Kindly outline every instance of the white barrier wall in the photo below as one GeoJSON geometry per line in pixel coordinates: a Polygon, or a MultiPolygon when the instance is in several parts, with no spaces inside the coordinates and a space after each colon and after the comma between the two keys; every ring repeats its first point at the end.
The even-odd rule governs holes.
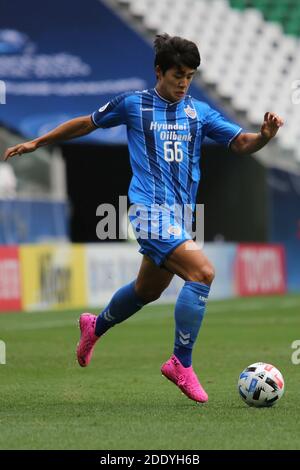
{"type": "Polygon", "coordinates": [[[229,298],[236,296],[235,275],[235,264],[236,260],[237,244],[231,243],[205,243],[203,251],[215,268],[215,278],[211,289],[210,298],[219,299],[229,298]]]}
{"type": "Polygon", "coordinates": [[[142,257],[138,252],[138,248],[135,243],[104,243],[100,244],[90,244],[86,245],[86,261],[87,283],[87,305],[94,307],[106,304],[110,299],[112,295],[117,289],[135,279],[142,257]]]}
{"type": "MultiPolygon", "coordinates": [[[[134,242],[130,243],[122,243],[92,244],[86,245],[86,261],[88,305],[94,307],[101,306],[108,303],[114,292],[123,285],[135,279],[137,275],[142,259],[142,255],[138,251],[139,247],[137,243],[134,242]]],[[[215,267],[217,274],[211,292],[211,297],[216,299],[221,298],[234,297],[234,281],[233,277],[234,271],[233,267],[236,253],[236,244],[208,244],[204,246],[204,251],[215,267]]],[[[175,302],[184,281],[175,276],[170,285],[156,303],[166,303],[175,302]]]]}

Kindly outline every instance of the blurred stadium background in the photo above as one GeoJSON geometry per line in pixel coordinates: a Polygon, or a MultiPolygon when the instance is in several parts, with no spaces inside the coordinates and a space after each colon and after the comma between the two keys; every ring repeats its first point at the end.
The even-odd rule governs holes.
{"type": "MultiPolygon", "coordinates": [[[[217,277],[212,290],[212,314],[214,309],[213,328],[220,329],[219,343],[223,341],[225,350],[232,344],[237,375],[248,363],[264,359],[248,354],[251,347],[279,367],[290,367],[290,344],[299,325],[300,257],[300,7],[298,0],[97,0],[41,3],[36,0],[0,2],[0,152],[17,143],[37,137],[65,120],[92,112],[118,93],[150,87],[155,85],[152,42],[157,31],[190,38],[198,44],[202,58],[200,70],[191,88],[192,95],[209,103],[248,131],[258,131],[265,112],[273,111],[285,118],[285,125],[271,144],[253,156],[241,157],[206,140],[201,161],[202,178],[197,202],[205,204],[205,251],[216,266],[217,277]],[[289,331],[277,332],[264,351],[256,324],[277,327],[284,309],[288,310],[289,331]],[[226,314],[229,321],[236,322],[238,341],[221,338],[226,314]],[[244,329],[252,328],[257,340],[247,340],[244,329]],[[249,315],[258,322],[249,327],[249,315]],[[261,296],[256,302],[248,296],[261,296]]],[[[126,195],[131,175],[127,151],[125,130],[122,126],[108,130],[98,130],[89,136],[0,163],[0,314],[0,337],[7,345],[21,334],[13,352],[7,352],[7,368],[10,360],[17,365],[20,355],[31,359],[37,353],[30,345],[39,340],[40,360],[51,328],[68,328],[67,337],[73,340],[71,323],[81,308],[91,307],[97,310],[108,301],[115,289],[134,278],[141,258],[135,243],[122,240],[100,241],[96,237],[97,208],[102,202],[118,206],[119,195],[126,195]],[[52,312],[32,317],[29,312],[52,312]],[[10,313],[26,311],[29,315],[19,316],[10,313]],[[23,333],[27,339],[22,349],[23,333]]],[[[152,309],[158,312],[150,329],[154,337],[160,311],[170,313],[161,315],[172,331],[172,305],[182,282],[177,278],[152,309]]],[[[8,434],[1,447],[48,447],[40,438],[29,440],[21,426],[20,435],[8,434]]],[[[134,446],[134,439],[124,441],[111,443],[108,439],[104,445],[134,446]]],[[[9,396],[14,386],[14,375],[11,369],[6,392],[9,396]]],[[[72,447],[72,440],[66,441],[50,441],[49,445],[72,447]]],[[[124,340],[125,356],[128,360],[133,347],[124,340]]],[[[163,441],[166,449],[174,443],[153,439],[153,449],[163,441]]],[[[196,442],[186,440],[183,448],[198,448],[196,442]]],[[[77,446],[89,446],[78,433],[77,446]]],[[[228,363],[218,352],[215,364],[228,363]]],[[[213,354],[213,339],[203,345],[213,354]]],[[[295,444],[286,437],[285,448],[295,444]]],[[[236,379],[228,373],[228,386],[236,379]]],[[[81,401],[75,391],[74,406],[81,401]]],[[[59,336],[57,342],[64,349],[63,338],[59,336]]],[[[53,360],[47,359],[55,370],[55,350],[53,360]]],[[[45,375],[45,390],[50,379],[45,375]]],[[[270,440],[269,446],[281,444],[270,440]]],[[[157,407],[160,398],[154,394],[157,407]]]]}

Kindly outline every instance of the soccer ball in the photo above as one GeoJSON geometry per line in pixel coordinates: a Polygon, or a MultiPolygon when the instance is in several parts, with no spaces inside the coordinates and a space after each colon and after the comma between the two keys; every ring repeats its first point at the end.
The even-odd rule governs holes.
{"type": "Polygon", "coordinates": [[[271,406],[275,403],[282,397],[284,390],[284,380],[282,375],[278,369],[273,366],[273,365],[261,362],[257,362],[248,366],[240,375],[238,382],[238,390],[241,397],[247,405],[257,407],[267,407],[271,406]]]}

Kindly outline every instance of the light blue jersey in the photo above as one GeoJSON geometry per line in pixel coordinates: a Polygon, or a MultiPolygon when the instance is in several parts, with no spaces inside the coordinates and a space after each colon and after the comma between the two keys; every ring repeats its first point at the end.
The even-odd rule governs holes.
{"type": "Polygon", "coordinates": [[[123,124],[127,125],[128,144],[133,175],[129,190],[129,199],[132,204],[142,204],[148,207],[154,204],[173,206],[175,204],[191,204],[194,208],[199,182],[201,177],[199,164],[201,153],[201,144],[206,136],[223,145],[229,146],[232,141],[242,130],[239,126],[225,120],[220,113],[212,109],[208,104],[199,101],[188,95],[183,99],[177,102],[170,102],[160,96],[154,88],[140,92],[126,93],[117,97],[92,114],[92,120],[97,127],[106,128],[123,124]]]}

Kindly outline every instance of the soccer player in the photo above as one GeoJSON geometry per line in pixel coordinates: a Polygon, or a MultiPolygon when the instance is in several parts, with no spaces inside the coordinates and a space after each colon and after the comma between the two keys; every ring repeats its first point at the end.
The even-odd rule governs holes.
{"type": "Polygon", "coordinates": [[[192,42],[179,37],[171,37],[165,34],[157,36],[154,43],[155,51],[155,70],[157,81],[155,88],[147,90],[123,94],[114,98],[92,114],[67,121],[50,132],[32,141],[7,149],[5,159],[33,151],[38,147],[85,135],[99,128],[106,128],[123,124],[127,126],[129,152],[133,175],[129,191],[129,201],[139,209],[131,218],[135,228],[143,259],[136,279],[118,290],[98,317],[89,313],[82,314],[79,320],[81,335],[77,348],[77,359],[82,368],[89,364],[96,342],[113,326],[124,321],[138,311],[145,305],[159,298],[170,283],[174,275],[181,277],[185,282],[175,305],[175,337],[173,354],[161,367],[162,374],[175,384],[183,393],[196,402],[206,402],[209,398],[192,368],[192,353],[201,325],[214,275],[214,267],[192,238],[189,231],[177,220],[174,207],[194,206],[200,177],[199,165],[201,144],[206,136],[242,155],[251,154],[261,149],[272,139],[283,124],[282,119],[274,113],[266,112],[259,133],[246,133],[238,126],[226,120],[207,104],[191,97],[187,92],[200,62],[198,47],[192,42]]]}

